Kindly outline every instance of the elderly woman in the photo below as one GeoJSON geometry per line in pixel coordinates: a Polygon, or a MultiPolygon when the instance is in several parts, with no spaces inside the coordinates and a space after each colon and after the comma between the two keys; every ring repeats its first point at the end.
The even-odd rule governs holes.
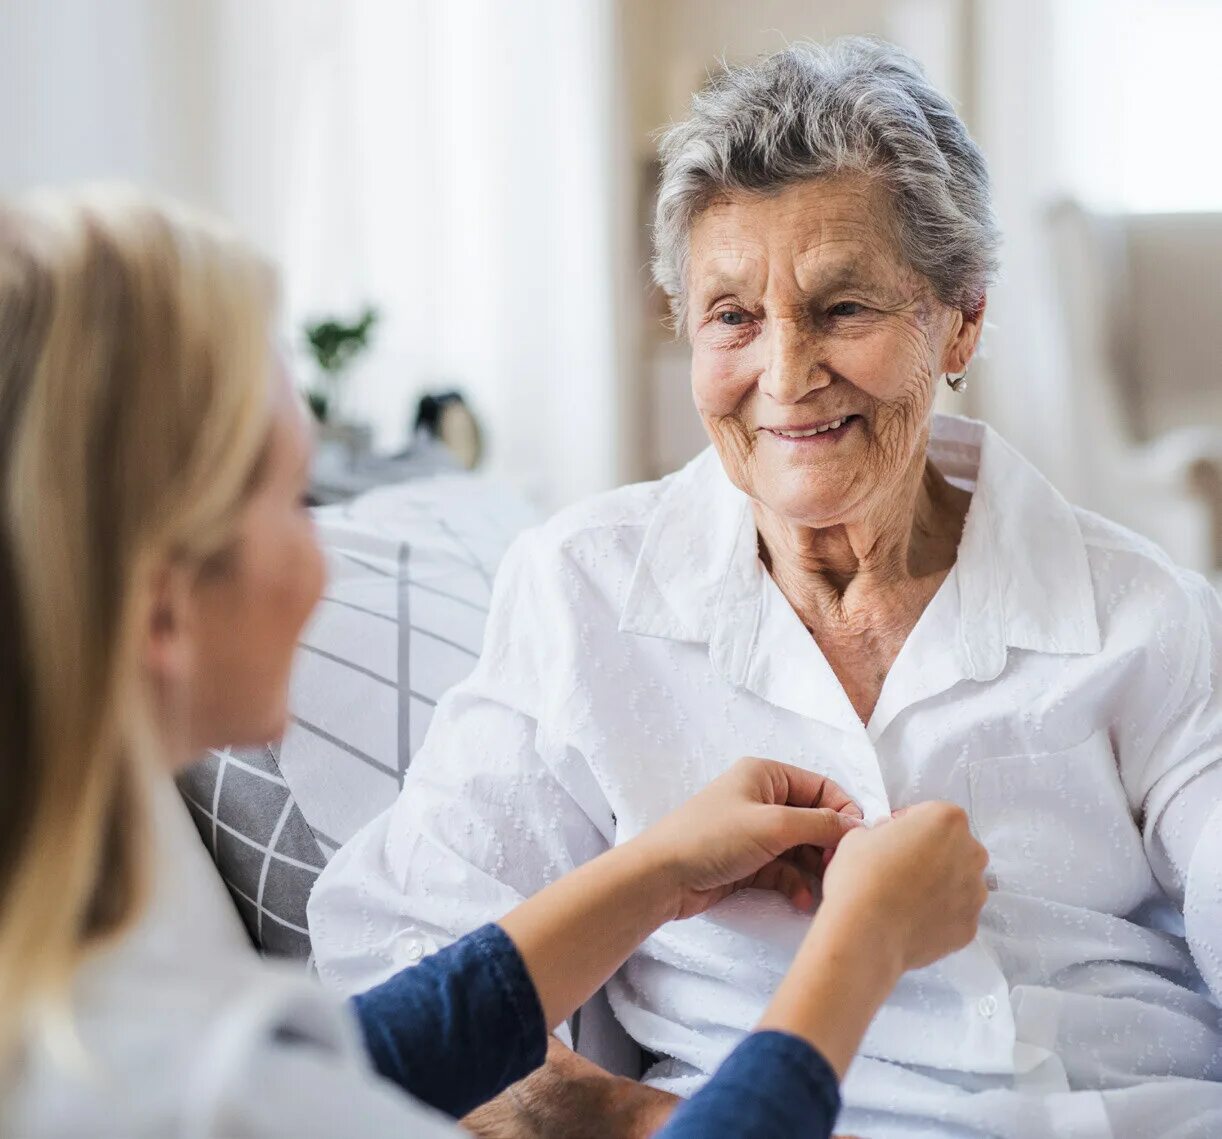
{"type": "MultiPolygon", "coordinates": [[[[831,775],[873,820],[931,798],[962,804],[990,854],[995,889],[972,946],[902,981],[877,1017],[844,1085],[840,1128],[867,1136],[1188,1137],[1222,1135],[1222,816],[1210,814],[1222,794],[1222,608],[1208,585],[1129,532],[1067,504],[1030,464],[983,424],[931,414],[939,383],[960,390],[979,341],[998,246],[984,161],[959,118],[911,60],[884,44],[846,39],[825,48],[800,46],[721,76],[663,140],[655,271],[692,346],[692,392],[713,446],[675,476],[587,501],[522,539],[502,568],[478,670],[443,702],[398,803],[339,855],[315,892],[312,923],[323,978],[350,990],[486,921],[555,877],[638,834],[744,754],[766,755],[831,775]]],[[[643,1088],[601,1079],[555,1044],[550,1067],[472,1124],[490,1134],[528,1133],[551,1113],[553,1135],[593,1134],[581,1118],[642,1135],[704,1080],[757,1020],[801,940],[808,918],[774,897],[749,893],[648,939],[606,987],[616,1017],[655,1062],[643,1088]]]]}

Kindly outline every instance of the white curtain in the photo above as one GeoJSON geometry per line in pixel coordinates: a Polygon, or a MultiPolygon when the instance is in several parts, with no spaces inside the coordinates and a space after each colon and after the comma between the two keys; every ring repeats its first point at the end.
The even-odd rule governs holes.
{"type": "Polygon", "coordinates": [[[286,340],[299,350],[304,318],[353,312],[368,301],[383,313],[374,349],[352,377],[349,410],[372,421],[382,447],[402,444],[418,394],[425,389],[456,387],[466,392],[487,431],[490,470],[509,477],[550,507],[616,483],[625,446],[617,369],[615,236],[624,224],[614,204],[626,181],[616,164],[614,0],[106,0],[0,0],[0,123],[9,144],[0,155],[0,189],[118,177],[193,200],[228,215],[284,268],[286,340]]]}
{"type": "Polygon", "coordinates": [[[1002,266],[999,281],[990,293],[982,355],[972,370],[969,410],[991,423],[1073,500],[1081,499],[1081,425],[1074,423],[1069,374],[1048,229],[1048,209],[1066,192],[1063,165],[1064,109],[1054,0],[971,0],[971,44],[974,73],[970,124],[989,161],[997,217],[1003,233],[1002,266]]]}
{"type": "Polygon", "coordinates": [[[991,295],[984,358],[973,372],[972,410],[998,427],[1073,500],[1111,513],[1109,474],[1092,442],[1099,425],[1084,414],[1073,388],[1084,380],[1071,372],[1063,292],[1055,272],[1049,207],[1066,196],[1116,210],[1217,209],[1220,204],[1218,147],[1213,144],[1217,37],[1222,31],[1222,5],[1216,0],[967,0],[974,74],[969,111],[973,128],[988,157],[1004,241],[1001,279],[991,295]]]}
{"type": "Polygon", "coordinates": [[[352,313],[368,301],[382,312],[375,349],[352,377],[349,411],[374,423],[378,443],[389,448],[404,441],[415,400],[424,389],[458,387],[468,396],[487,431],[490,467],[552,506],[615,484],[619,439],[614,307],[612,123],[614,48],[611,0],[446,0],[222,0],[217,33],[219,205],[268,249],[284,269],[286,324],[295,337],[307,316],[352,313]]]}
{"type": "Polygon", "coordinates": [[[1222,39],[1222,2],[1209,0],[1076,0],[1056,7],[1057,37],[1061,45],[1064,136],[1073,142],[1065,150],[1066,177],[1077,194],[1092,205],[1132,212],[1217,211],[1222,208],[1222,150],[1216,145],[1218,102],[1217,55],[1222,39]]]}

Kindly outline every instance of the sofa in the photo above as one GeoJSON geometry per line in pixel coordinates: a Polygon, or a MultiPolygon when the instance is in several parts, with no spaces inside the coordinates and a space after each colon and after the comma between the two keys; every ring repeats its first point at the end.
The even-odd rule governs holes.
{"type": "MultiPolygon", "coordinates": [[[[324,597],[300,639],[290,686],[290,723],[282,741],[260,748],[236,748],[214,751],[177,780],[181,801],[167,829],[199,906],[229,910],[217,924],[224,936],[248,939],[266,956],[297,959],[312,969],[305,905],[314,882],[326,862],[349,837],[394,801],[442,694],[469,674],[478,657],[496,566],[517,533],[538,519],[523,498],[497,481],[469,473],[441,473],[374,490],[347,503],[317,508],[314,513],[330,571],[324,597]]],[[[599,995],[570,1022],[571,1039],[578,1051],[618,1074],[640,1075],[642,1058],[599,995]]]]}
{"type": "Polygon", "coordinates": [[[1156,540],[1179,563],[1199,571],[1222,586],[1222,324],[1216,311],[1222,288],[1222,213],[1105,213],[1065,200],[1050,208],[1048,230],[1070,374],[1069,412],[1090,444],[1081,451],[1082,503],[1156,540]]]}

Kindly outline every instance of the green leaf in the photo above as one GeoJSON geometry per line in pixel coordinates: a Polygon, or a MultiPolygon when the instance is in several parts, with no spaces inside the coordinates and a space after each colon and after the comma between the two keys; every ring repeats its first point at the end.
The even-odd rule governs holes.
{"type": "Polygon", "coordinates": [[[377,310],[371,306],[366,306],[359,317],[349,323],[333,318],[307,323],[304,328],[305,339],[315,360],[322,371],[334,377],[348,368],[353,360],[368,348],[372,338],[372,332],[379,318],[377,310]]]}

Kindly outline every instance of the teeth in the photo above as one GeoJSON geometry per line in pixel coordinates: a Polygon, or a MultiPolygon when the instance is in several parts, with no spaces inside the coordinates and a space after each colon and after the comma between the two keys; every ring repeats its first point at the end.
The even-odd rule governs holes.
{"type": "Polygon", "coordinates": [[[803,431],[787,431],[776,428],[776,433],[784,437],[791,438],[807,438],[836,429],[844,424],[846,417],[831,422],[821,427],[803,431]]]}

